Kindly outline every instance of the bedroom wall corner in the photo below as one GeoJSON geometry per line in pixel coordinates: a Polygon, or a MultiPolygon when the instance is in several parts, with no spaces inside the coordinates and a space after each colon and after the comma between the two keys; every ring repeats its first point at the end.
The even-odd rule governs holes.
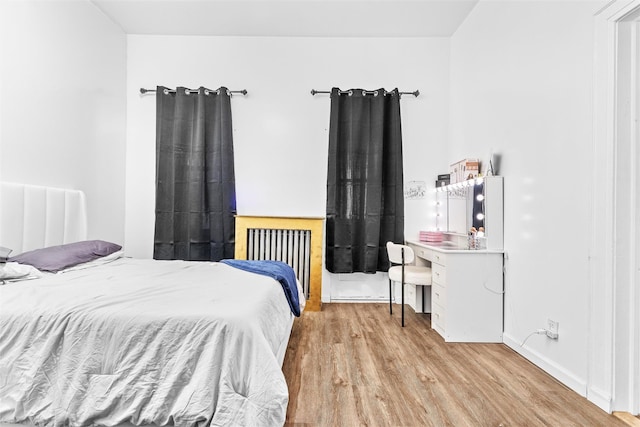
{"type": "Polygon", "coordinates": [[[2,2],[2,60],[0,67],[2,102],[0,106],[0,166],[3,181],[82,190],[87,195],[89,224],[88,237],[108,240],[121,244],[124,240],[124,222],[126,99],[126,37],[123,31],[89,1],[62,1],[48,2],[27,0],[2,2]]]}

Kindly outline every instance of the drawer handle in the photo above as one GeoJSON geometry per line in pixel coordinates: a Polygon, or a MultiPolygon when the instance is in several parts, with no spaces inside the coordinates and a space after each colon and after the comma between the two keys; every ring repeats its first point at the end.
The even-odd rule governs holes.
{"type": "Polygon", "coordinates": [[[440,276],[440,273],[438,272],[435,273],[437,274],[435,275],[440,276]]]}
{"type": "Polygon", "coordinates": [[[437,299],[438,297],[438,300],[440,296],[439,293],[435,292],[437,293],[435,293],[437,299]]]}
{"type": "Polygon", "coordinates": [[[438,256],[435,257],[437,258],[435,259],[440,260],[440,257],[438,256]]]}

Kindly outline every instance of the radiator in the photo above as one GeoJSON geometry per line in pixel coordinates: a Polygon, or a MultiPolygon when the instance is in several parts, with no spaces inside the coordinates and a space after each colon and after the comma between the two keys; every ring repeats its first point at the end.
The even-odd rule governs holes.
{"type": "Polygon", "coordinates": [[[238,215],[235,219],[236,236],[235,253],[235,259],[262,260],[279,260],[287,263],[293,268],[303,288],[307,301],[305,311],[321,311],[322,279],[322,250],[324,218],[314,217],[270,217],[244,216],[238,215]]]}
{"type": "Polygon", "coordinates": [[[311,230],[266,229],[258,228],[249,228],[247,231],[247,259],[252,260],[273,260],[285,262],[293,268],[303,288],[306,299],[309,295],[310,275],[310,254],[311,230]]]}

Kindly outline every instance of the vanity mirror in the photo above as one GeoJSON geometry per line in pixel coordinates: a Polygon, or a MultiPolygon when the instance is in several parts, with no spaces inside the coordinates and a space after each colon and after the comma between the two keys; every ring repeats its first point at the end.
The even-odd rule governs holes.
{"type": "Polygon", "coordinates": [[[437,212],[437,228],[451,235],[466,236],[473,226],[478,230],[483,226],[486,239],[487,249],[503,250],[503,177],[492,176],[467,181],[438,188],[436,196],[437,212]]]}

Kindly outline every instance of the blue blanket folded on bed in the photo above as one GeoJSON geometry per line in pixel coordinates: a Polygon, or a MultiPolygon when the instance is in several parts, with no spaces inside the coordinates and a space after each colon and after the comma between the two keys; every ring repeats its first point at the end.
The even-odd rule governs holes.
{"type": "Polygon", "coordinates": [[[292,312],[295,316],[300,317],[300,307],[299,302],[296,276],[294,270],[287,264],[281,261],[263,260],[242,260],[229,259],[219,261],[236,268],[274,278],[281,283],[283,289],[292,312]]]}

